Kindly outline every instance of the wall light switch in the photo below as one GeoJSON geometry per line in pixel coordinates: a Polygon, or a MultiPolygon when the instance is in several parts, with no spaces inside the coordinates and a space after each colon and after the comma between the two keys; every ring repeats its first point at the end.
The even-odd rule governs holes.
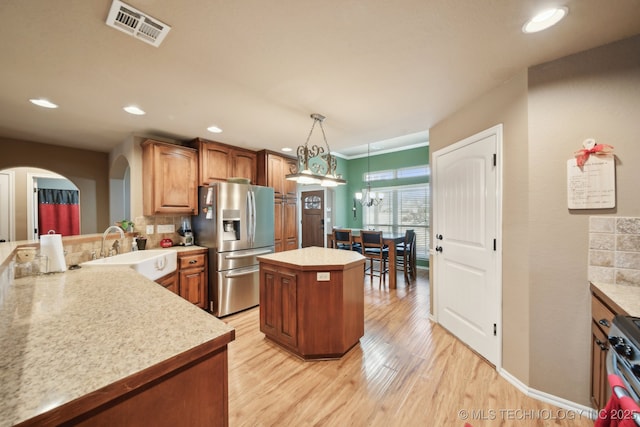
{"type": "Polygon", "coordinates": [[[330,281],[330,272],[317,272],[317,281],[330,281]]]}
{"type": "Polygon", "coordinates": [[[152,225],[147,225],[146,228],[146,233],[147,235],[151,235],[154,234],[154,226],[152,225]]]}
{"type": "Polygon", "coordinates": [[[160,233],[171,233],[175,232],[175,226],[172,224],[168,224],[164,225],[157,225],[157,232],[160,233]]]}

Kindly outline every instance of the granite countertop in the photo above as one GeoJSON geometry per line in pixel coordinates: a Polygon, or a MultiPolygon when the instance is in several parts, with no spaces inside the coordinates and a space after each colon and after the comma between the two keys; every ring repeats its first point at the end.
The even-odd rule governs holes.
{"type": "Polygon", "coordinates": [[[640,286],[633,286],[617,284],[611,284],[591,282],[591,285],[594,287],[616,304],[629,315],[636,317],[640,317],[640,286]]]}
{"type": "Polygon", "coordinates": [[[154,248],[157,249],[173,249],[180,253],[182,252],[201,251],[208,251],[208,248],[200,246],[195,245],[187,246],[175,245],[168,248],[154,248]]]}
{"type": "Polygon", "coordinates": [[[270,254],[257,257],[259,261],[267,261],[276,262],[280,264],[289,265],[302,268],[303,270],[321,268],[325,269],[336,268],[343,268],[351,264],[356,263],[363,262],[366,258],[358,252],[327,248],[315,247],[309,247],[305,248],[292,250],[270,254]]]}
{"type": "Polygon", "coordinates": [[[126,267],[93,267],[60,273],[20,278],[0,286],[0,415],[0,426],[15,424],[57,407],[214,339],[228,334],[231,341],[234,337],[234,329],[201,309],[126,267]]]}

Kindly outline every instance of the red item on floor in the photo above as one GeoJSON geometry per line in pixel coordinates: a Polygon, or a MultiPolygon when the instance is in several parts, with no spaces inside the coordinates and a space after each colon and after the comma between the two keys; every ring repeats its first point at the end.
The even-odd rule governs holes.
{"type": "MultiPolygon", "coordinates": [[[[630,397],[624,396],[619,398],[616,394],[615,387],[621,387],[626,390],[623,382],[617,375],[611,374],[608,377],[609,383],[612,389],[612,394],[610,399],[605,408],[598,413],[598,419],[594,422],[594,427],[638,427],[632,416],[632,412],[640,413],[640,407],[630,397]]],[[[627,390],[627,395],[629,394],[627,390]]]]}

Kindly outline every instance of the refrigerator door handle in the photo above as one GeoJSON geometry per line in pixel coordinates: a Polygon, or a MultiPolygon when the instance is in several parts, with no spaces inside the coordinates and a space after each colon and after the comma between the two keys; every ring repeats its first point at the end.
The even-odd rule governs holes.
{"type": "Polygon", "coordinates": [[[225,259],[230,260],[234,259],[238,259],[256,256],[268,254],[273,253],[273,250],[269,249],[265,250],[261,250],[248,252],[241,253],[239,254],[227,255],[225,257],[225,259]]]}
{"type": "Polygon", "coordinates": [[[247,192],[247,200],[246,198],[247,208],[246,216],[247,222],[247,239],[250,246],[253,246],[253,235],[252,237],[253,229],[252,225],[253,221],[253,213],[252,192],[250,188],[247,192]]]}
{"type": "Polygon", "coordinates": [[[225,273],[225,278],[231,278],[244,276],[254,274],[254,273],[259,271],[259,267],[255,267],[257,268],[249,270],[244,270],[240,272],[234,273],[225,273]]]}
{"type": "Polygon", "coordinates": [[[242,253],[238,254],[227,255],[226,254],[225,259],[229,260],[234,259],[238,259],[256,256],[268,254],[273,253],[273,249],[268,249],[266,250],[262,250],[247,252],[242,253]]]}
{"type": "Polygon", "coordinates": [[[251,238],[250,236],[251,246],[253,247],[255,243],[256,221],[257,223],[256,216],[256,207],[255,194],[252,188],[250,188],[249,192],[250,196],[251,206],[251,220],[250,224],[251,230],[251,238]]]}

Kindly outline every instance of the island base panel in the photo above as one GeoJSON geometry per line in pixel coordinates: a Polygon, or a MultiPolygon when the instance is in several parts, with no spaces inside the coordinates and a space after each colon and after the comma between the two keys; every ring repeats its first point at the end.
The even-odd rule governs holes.
{"type": "Polygon", "coordinates": [[[151,425],[156,426],[175,426],[179,425],[228,427],[228,376],[227,346],[214,353],[191,363],[128,393],[97,407],[91,404],[90,397],[86,399],[86,411],[81,415],[70,420],[64,416],[63,411],[32,424],[28,421],[20,425],[65,425],[98,427],[151,425]]]}

